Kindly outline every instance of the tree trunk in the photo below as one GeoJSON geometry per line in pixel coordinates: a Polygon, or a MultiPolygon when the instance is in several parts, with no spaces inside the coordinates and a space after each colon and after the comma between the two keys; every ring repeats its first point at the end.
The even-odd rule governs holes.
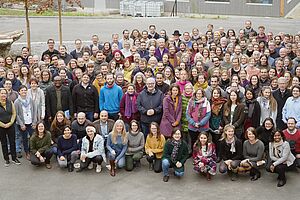
{"type": "Polygon", "coordinates": [[[60,0],[58,0],[58,10],[59,24],[59,40],[61,46],[62,44],[62,1],[60,0]]]}
{"type": "Polygon", "coordinates": [[[27,48],[28,46],[30,53],[31,51],[31,43],[30,28],[29,14],[28,11],[28,0],[24,0],[25,13],[26,23],[27,39],[27,48]]]}

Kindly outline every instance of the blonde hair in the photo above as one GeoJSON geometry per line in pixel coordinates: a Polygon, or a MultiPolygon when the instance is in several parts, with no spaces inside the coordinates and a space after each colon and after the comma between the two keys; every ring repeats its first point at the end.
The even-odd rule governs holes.
{"type": "Polygon", "coordinates": [[[277,108],[277,102],[272,93],[272,88],[269,86],[263,86],[261,90],[261,95],[263,98],[263,92],[268,89],[270,90],[270,97],[269,102],[271,110],[271,111],[275,111],[277,108]]]}
{"type": "Polygon", "coordinates": [[[120,119],[116,121],[113,127],[112,134],[112,140],[113,144],[116,144],[117,143],[116,139],[117,140],[118,133],[116,129],[116,127],[119,123],[120,124],[123,126],[123,129],[121,133],[122,141],[123,144],[126,144],[127,142],[127,136],[124,122],[122,121],[124,120],[120,120],[120,119]]]}
{"type": "Polygon", "coordinates": [[[235,130],[234,126],[232,124],[229,124],[225,125],[225,126],[223,130],[222,136],[220,140],[220,141],[226,139],[227,138],[227,134],[225,133],[230,129],[231,129],[235,130]]]}

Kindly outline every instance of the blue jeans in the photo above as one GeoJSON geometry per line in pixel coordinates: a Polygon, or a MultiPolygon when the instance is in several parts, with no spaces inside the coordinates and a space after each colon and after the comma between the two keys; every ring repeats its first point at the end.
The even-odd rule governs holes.
{"type": "MultiPolygon", "coordinates": [[[[162,165],[163,175],[165,176],[169,176],[169,171],[170,165],[171,165],[169,160],[167,159],[163,159],[162,161],[162,165]]],[[[184,175],[184,171],[180,172],[178,170],[177,172],[175,168],[174,170],[175,176],[182,177],[184,175]]]]}
{"type": "Polygon", "coordinates": [[[52,146],[51,147],[50,152],[55,155],[57,155],[58,149],[56,148],[58,147],[54,145],[52,146]]]}
{"type": "MultiPolygon", "coordinates": [[[[125,154],[124,156],[120,158],[117,162],[117,165],[115,165],[119,168],[121,168],[125,167],[125,154]]],[[[109,160],[115,160],[118,155],[115,155],[111,154],[108,150],[108,156],[109,160]]]]}
{"type": "Polygon", "coordinates": [[[94,112],[85,112],[86,116],[86,118],[92,122],[94,121],[94,112]]]}
{"type": "MultiPolygon", "coordinates": [[[[23,131],[19,125],[18,127],[20,136],[22,137],[23,142],[23,146],[25,153],[29,153],[29,143],[28,138],[30,135],[30,138],[33,132],[32,126],[33,125],[29,124],[24,125],[26,126],[26,129],[23,131]]],[[[20,144],[19,142],[18,146],[20,144]]]]}
{"type": "Polygon", "coordinates": [[[146,140],[148,133],[149,135],[150,128],[150,124],[141,122],[141,129],[144,135],[144,136],[146,140]]]}
{"type": "Polygon", "coordinates": [[[15,137],[16,151],[17,153],[21,153],[22,149],[21,141],[22,143],[22,141],[18,125],[16,123],[14,124],[15,128],[15,137]]]}

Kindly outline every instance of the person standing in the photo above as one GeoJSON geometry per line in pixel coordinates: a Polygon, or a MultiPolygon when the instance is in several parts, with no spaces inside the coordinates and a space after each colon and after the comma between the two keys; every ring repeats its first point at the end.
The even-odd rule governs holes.
{"type": "Polygon", "coordinates": [[[90,84],[90,78],[87,73],[83,74],[83,75],[81,79],[81,83],[77,85],[73,88],[72,95],[73,100],[74,112],[75,117],[76,117],[78,112],[83,112],[86,114],[86,118],[90,120],[91,121],[93,121],[93,119],[97,119],[99,115],[99,98],[97,90],[94,86],[90,84]]]}
{"type": "Polygon", "coordinates": [[[284,77],[280,77],[279,79],[278,77],[278,89],[273,92],[273,96],[275,99],[277,103],[277,111],[276,124],[278,129],[282,130],[287,128],[287,126],[282,119],[282,111],[285,104],[287,100],[290,96],[292,96],[291,92],[288,88],[287,90],[287,81],[284,77]]]}
{"type": "Polygon", "coordinates": [[[100,98],[99,96],[100,111],[105,110],[109,113],[108,114],[109,118],[115,120],[119,119],[120,105],[120,104],[123,94],[121,87],[115,84],[113,74],[110,73],[106,75],[106,82],[103,88],[100,89],[100,98]]]}
{"type": "Polygon", "coordinates": [[[2,147],[2,151],[5,162],[5,166],[8,167],[10,163],[9,158],[8,148],[7,137],[9,142],[12,160],[13,163],[20,165],[20,161],[16,158],[15,135],[15,128],[14,124],[16,117],[16,112],[14,104],[10,101],[7,100],[7,96],[8,94],[5,88],[0,88],[0,139],[2,147]]]}
{"type": "Polygon", "coordinates": [[[298,128],[300,128],[300,90],[300,86],[296,85],[292,87],[292,96],[287,99],[282,110],[282,119],[284,123],[287,123],[287,119],[290,117],[296,118],[295,119],[297,123],[296,124],[297,129],[298,128]]]}
{"type": "Polygon", "coordinates": [[[146,82],[146,88],[138,95],[137,102],[138,109],[141,115],[141,128],[143,133],[146,139],[149,132],[149,126],[151,122],[155,122],[159,123],[161,119],[162,115],[163,99],[163,93],[155,88],[155,79],[153,78],[148,78],[146,82]]]}

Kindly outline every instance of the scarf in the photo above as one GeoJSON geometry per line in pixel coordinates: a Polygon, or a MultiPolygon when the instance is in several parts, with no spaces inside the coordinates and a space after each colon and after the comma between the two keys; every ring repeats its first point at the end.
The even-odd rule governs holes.
{"type": "Polygon", "coordinates": [[[225,98],[221,97],[217,98],[212,98],[212,107],[211,105],[212,113],[217,116],[218,116],[224,103],[228,102],[227,101],[225,98]]]}
{"type": "Polygon", "coordinates": [[[194,98],[193,101],[192,110],[191,108],[192,112],[193,112],[196,107],[196,104],[199,104],[198,111],[198,118],[200,119],[202,112],[203,103],[205,102],[205,98],[201,98],[200,100],[196,100],[196,98],[194,98]]]}
{"type": "Polygon", "coordinates": [[[230,141],[226,139],[226,143],[230,145],[231,145],[230,151],[232,154],[236,152],[235,143],[236,138],[234,137],[232,141],[230,141]]]}
{"type": "Polygon", "coordinates": [[[196,82],[198,83],[196,83],[198,87],[198,88],[202,88],[204,91],[208,86],[208,82],[206,81],[203,83],[196,82]]]}
{"type": "Polygon", "coordinates": [[[137,112],[137,101],[136,103],[137,99],[135,93],[134,94],[130,94],[126,93],[125,96],[125,117],[130,118],[132,115],[133,114],[137,112]]]}
{"type": "Polygon", "coordinates": [[[27,95],[26,99],[24,99],[19,96],[18,98],[21,102],[22,106],[24,106],[26,108],[29,106],[30,102],[30,97],[28,96],[27,95]]]}
{"type": "Polygon", "coordinates": [[[182,143],[182,142],[181,140],[177,141],[173,139],[171,141],[172,146],[173,144],[173,149],[171,155],[171,160],[174,164],[175,163],[178,161],[176,160],[178,153],[179,149],[182,143]]]}
{"type": "Polygon", "coordinates": [[[280,158],[281,157],[280,154],[282,153],[279,149],[279,147],[283,144],[283,140],[280,140],[280,142],[274,142],[274,146],[273,149],[274,155],[276,158],[280,158]]]}
{"type": "Polygon", "coordinates": [[[174,104],[174,109],[176,112],[178,105],[178,103],[179,99],[177,95],[175,98],[172,98],[170,95],[170,97],[174,104]]]}
{"type": "Polygon", "coordinates": [[[172,65],[173,68],[176,68],[178,66],[178,62],[176,53],[174,54],[169,54],[169,61],[172,65]],[[171,60],[173,60],[173,64],[172,61],[171,60]]]}
{"type": "Polygon", "coordinates": [[[255,100],[256,99],[252,99],[250,100],[246,100],[246,104],[248,107],[248,118],[251,118],[253,114],[254,108],[255,102],[254,104],[255,100]]]}
{"type": "Polygon", "coordinates": [[[188,94],[184,91],[183,90],[183,95],[188,98],[191,98],[193,95],[193,93],[188,94]]]}

